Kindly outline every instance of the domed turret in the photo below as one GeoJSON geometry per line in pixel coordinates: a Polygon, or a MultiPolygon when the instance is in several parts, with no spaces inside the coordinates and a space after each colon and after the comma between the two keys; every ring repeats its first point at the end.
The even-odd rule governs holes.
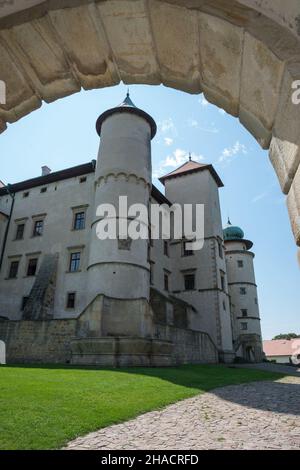
{"type": "Polygon", "coordinates": [[[130,97],[129,93],[128,91],[126,96],[122,103],[115,107],[107,110],[100,115],[96,123],[96,129],[99,136],[101,136],[102,127],[103,123],[106,119],[114,114],[119,114],[124,112],[127,113],[131,113],[136,115],[146,120],[150,126],[151,132],[151,138],[152,140],[157,131],[157,127],[155,122],[153,118],[147,113],[141,109],[135,106],[133,102],[130,97]]]}
{"type": "Polygon", "coordinates": [[[249,250],[254,244],[250,241],[245,239],[243,230],[237,226],[233,226],[228,218],[228,223],[223,231],[225,250],[227,273],[233,323],[233,329],[234,347],[237,357],[250,362],[258,362],[262,360],[262,343],[261,336],[260,319],[257,296],[257,288],[255,278],[253,259],[255,254],[249,250]]]}
{"type": "Polygon", "coordinates": [[[223,232],[224,241],[243,241],[243,242],[248,250],[253,246],[253,243],[249,240],[244,239],[244,232],[240,227],[232,225],[229,219],[228,218],[228,222],[223,232]]]}

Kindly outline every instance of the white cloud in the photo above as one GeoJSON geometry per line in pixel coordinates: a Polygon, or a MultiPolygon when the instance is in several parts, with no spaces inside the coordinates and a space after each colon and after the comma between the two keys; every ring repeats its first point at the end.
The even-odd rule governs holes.
{"type": "Polygon", "coordinates": [[[232,147],[224,148],[218,160],[219,163],[225,162],[229,162],[234,158],[235,158],[239,155],[243,154],[247,154],[247,151],[245,145],[240,143],[239,141],[236,141],[234,145],[232,147]]]}
{"type": "Polygon", "coordinates": [[[169,131],[176,131],[176,130],[172,117],[165,119],[162,121],[161,121],[158,123],[159,129],[162,133],[165,133],[169,131]]]}
{"type": "Polygon", "coordinates": [[[216,128],[215,123],[211,123],[211,124],[210,128],[209,125],[204,127],[202,127],[196,119],[190,118],[187,121],[187,125],[190,127],[195,128],[203,132],[213,133],[217,133],[220,131],[216,128]]]}
{"type": "MultiPolygon", "coordinates": [[[[185,150],[178,148],[172,153],[172,154],[167,156],[165,160],[161,162],[161,168],[168,167],[176,167],[181,165],[188,161],[189,157],[189,153],[185,150]]],[[[192,160],[196,161],[200,161],[204,159],[203,155],[198,155],[194,153],[191,153],[191,156],[192,160]]]]}
{"type": "Polygon", "coordinates": [[[165,137],[164,140],[165,145],[167,146],[171,146],[173,142],[173,139],[169,137],[165,137]]]}
{"type": "Polygon", "coordinates": [[[266,191],[264,192],[260,194],[259,194],[253,198],[251,202],[254,203],[255,203],[263,199],[268,195],[268,191],[266,191]]]}

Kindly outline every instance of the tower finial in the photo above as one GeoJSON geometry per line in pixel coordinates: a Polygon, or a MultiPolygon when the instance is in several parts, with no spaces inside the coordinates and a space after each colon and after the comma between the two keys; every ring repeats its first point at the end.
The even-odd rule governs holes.
{"type": "Polygon", "coordinates": [[[189,160],[190,162],[192,158],[191,157],[191,152],[189,152],[189,160]]]}
{"type": "Polygon", "coordinates": [[[130,94],[129,90],[129,86],[127,89],[127,98],[129,98],[130,94]]]}
{"type": "Polygon", "coordinates": [[[227,221],[228,225],[232,225],[230,219],[228,215],[228,223],[227,221]]]}

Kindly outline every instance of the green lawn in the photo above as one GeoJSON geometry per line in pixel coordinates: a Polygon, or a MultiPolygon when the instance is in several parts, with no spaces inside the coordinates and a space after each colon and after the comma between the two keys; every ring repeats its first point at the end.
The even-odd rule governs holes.
{"type": "Polygon", "coordinates": [[[0,366],[0,449],[53,449],[62,447],[68,440],[105,426],[126,420],[144,412],[162,407],[173,402],[207,391],[220,386],[245,382],[279,378],[279,374],[247,369],[238,369],[207,365],[190,365],[174,368],[133,368],[120,370],[56,366],[0,366]]]}

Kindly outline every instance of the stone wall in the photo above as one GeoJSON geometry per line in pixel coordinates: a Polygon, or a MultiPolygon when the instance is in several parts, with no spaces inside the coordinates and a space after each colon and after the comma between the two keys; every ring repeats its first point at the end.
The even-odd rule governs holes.
{"type": "Polygon", "coordinates": [[[67,363],[71,361],[70,340],[76,336],[76,320],[20,321],[0,321],[0,339],[6,343],[7,363],[67,363]]]}
{"type": "Polygon", "coordinates": [[[154,290],[152,296],[156,313],[145,299],[130,300],[110,299],[102,295],[97,296],[77,319],[27,320],[11,321],[0,318],[0,339],[5,342],[7,350],[7,363],[61,363],[88,364],[113,367],[132,366],[163,366],[187,363],[218,363],[218,351],[207,333],[189,329],[189,310],[193,308],[182,301],[165,297],[154,290]],[[149,335],[149,330],[139,329],[144,320],[143,314],[139,322],[137,313],[145,314],[148,321],[152,320],[152,336],[149,335]],[[130,312],[132,312],[132,329],[122,331],[122,313],[125,318],[125,326],[130,324],[130,312]],[[108,326],[114,330],[108,333],[108,326]],[[114,315],[116,308],[118,315],[114,315]],[[115,318],[119,319],[115,325],[115,318]]]}

